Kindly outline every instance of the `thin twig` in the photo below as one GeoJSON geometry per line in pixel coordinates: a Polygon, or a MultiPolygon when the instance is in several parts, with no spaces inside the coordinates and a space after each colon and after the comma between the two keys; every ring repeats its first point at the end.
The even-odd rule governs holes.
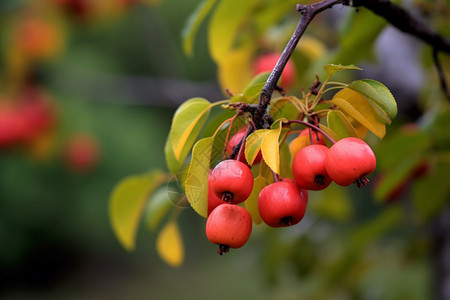
{"type": "Polygon", "coordinates": [[[448,99],[450,100],[450,91],[448,88],[445,76],[445,74],[439,60],[438,56],[438,52],[435,48],[433,51],[433,57],[434,63],[436,67],[440,83],[442,89],[448,99]]]}

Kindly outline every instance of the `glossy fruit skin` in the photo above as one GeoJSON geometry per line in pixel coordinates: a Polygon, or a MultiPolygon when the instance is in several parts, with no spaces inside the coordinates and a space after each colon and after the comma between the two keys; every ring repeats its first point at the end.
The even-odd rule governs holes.
{"type": "Polygon", "coordinates": [[[214,209],[218,206],[227,203],[223,201],[220,198],[215,195],[211,188],[211,185],[208,181],[208,217],[214,209]]]}
{"type": "MultiPolygon", "coordinates": [[[[308,191],[305,189],[303,189],[299,187],[300,190],[302,194],[302,196],[306,203],[307,206],[308,203],[308,191]]],[[[296,184],[295,180],[290,178],[281,178],[281,181],[285,182],[289,182],[295,184],[296,184]]]]}
{"type": "Polygon", "coordinates": [[[330,185],[332,181],[326,169],[325,163],[329,149],[323,145],[309,145],[300,150],[295,157],[292,166],[293,174],[296,182],[301,188],[309,190],[322,190],[330,185]]]}
{"type": "Polygon", "coordinates": [[[271,184],[263,188],[259,194],[258,203],[258,207],[261,218],[266,224],[272,227],[282,227],[294,225],[300,222],[303,218],[305,214],[307,202],[307,191],[302,190],[292,181],[280,181],[271,184]]]}
{"type": "MultiPolygon", "coordinates": [[[[257,58],[254,63],[254,74],[257,74],[265,72],[271,72],[274,68],[277,62],[281,55],[280,53],[269,53],[262,55],[257,58]]],[[[289,59],[284,69],[282,74],[281,85],[286,88],[290,87],[294,84],[296,75],[295,67],[292,61],[289,59]]]]}
{"type": "MultiPolygon", "coordinates": [[[[247,132],[246,128],[242,130],[238,131],[230,140],[227,145],[226,151],[228,156],[232,154],[233,150],[233,148],[243,139],[247,132]]],[[[244,143],[241,156],[239,160],[240,161],[246,164],[247,164],[247,161],[245,157],[245,145],[244,143]]],[[[253,164],[257,164],[261,162],[262,158],[262,155],[260,150],[253,163],[253,164]]],[[[236,154],[236,156],[232,159],[237,159],[238,154],[236,154]]],[[[245,144],[245,139],[244,142],[245,144]]]]}
{"type": "Polygon", "coordinates": [[[252,173],[249,167],[245,164],[236,160],[229,159],[221,162],[211,171],[210,182],[211,188],[215,195],[223,200],[224,194],[231,194],[231,198],[229,203],[237,204],[246,200],[250,195],[253,189],[254,181],[252,173]]]}
{"type": "Polygon", "coordinates": [[[355,182],[359,178],[370,174],[376,169],[376,158],[374,153],[370,146],[361,139],[353,137],[348,137],[338,141],[329,149],[326,160],[326,168],[329,175],[333,181],[342,186],[348,186],[355,182]]]}
{"type": "Polygon", "coordinates": [[[233,248],[241,248],[248,240],[252,230],[252,220],[250,215],[246,209],[240,206],[226,203],[222,205],[220,205],[213,210],[209,216],[206,223],[206,234],[209,241],[215,244],[227,246],[233,248]]]}

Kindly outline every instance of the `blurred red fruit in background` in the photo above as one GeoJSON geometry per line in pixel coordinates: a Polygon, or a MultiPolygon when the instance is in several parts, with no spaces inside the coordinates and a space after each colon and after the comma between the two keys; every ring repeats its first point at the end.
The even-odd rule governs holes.
{"type": "Polygon", "coordinates": [[[86,173],[93,170],[97,166],[100,156],[100,148],[96,138],[89,134],[85,133],[80,133],[71,137],[68,141],[65,147],[64,151],[65,161],[68,168],[72,171],[76,173],[86,173]]]}

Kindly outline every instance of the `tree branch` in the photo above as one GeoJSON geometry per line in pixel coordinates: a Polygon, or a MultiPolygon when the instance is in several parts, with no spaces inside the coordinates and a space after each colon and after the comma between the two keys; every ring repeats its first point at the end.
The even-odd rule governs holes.
{"type": "Polygon", "coordinates": [[[337,4],[344,4],[345,0],[327,0],[310,5],[297,5],[296,9],[303,14],[294,32],[282,53],[277,63],[271,73],[262,90],[257,110],[253,118],[254,123],[258,126],[261,126],[261,121],[270,102],[271,98],[282,72],[290,57],[297,45],[299,40],[314,17],[319,13],[337,4]]]}
{"type": "MultiPolygon", "coordinates": [[[[258,104],[258,108],[256,112],[253,116],[253,120],[257,127],[261,127],[261,121],[270,103],[271,98],[283,70],[301,37],[315,16],[321,12],[338,4],[355,7],[364,7],[370,10],[374,13],[384,18],[392,25],[404,32],[413,35],[432,47],[434,52],[433,56],[441,83],[442,88],[449,99],[450,97],[446,82],[437,57],[438,52],[450,53],[450,41],[446,39],[417,19],[404,9],[388,0],[326,0],[309,5],[302,5],[298,4],[296,8],[302,15],[297,27],[275,66],[262,90],[258,104]]],[[[254,129],[250,125],[249,134],[254,129]]]]}
{"type": "Polygon", "coordinates": [[[403,32],[410,34],[414,36],[433,47],[436,51],[450,53],[450,41],[447,40],[438,33],[416,18],[413,17],[409,12],[388,0],[355,0],[351,1],[346,1],[345,5],[356,7],[364,7],[370,10],[374,13],[382,17],[391,24],[403,32]]]}

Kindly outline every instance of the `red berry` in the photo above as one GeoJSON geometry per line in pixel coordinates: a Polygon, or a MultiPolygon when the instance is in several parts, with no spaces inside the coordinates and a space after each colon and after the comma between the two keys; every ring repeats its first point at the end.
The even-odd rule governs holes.
{"type": "Polygon", "coordinates": [[[326,160],[326,170],[333,181],[342,186],[347,186],[355,182],[361,187],[368,183],[368,179],[364,177],[370,174],[376,169],[376,159],[373,151],[369,145],[359,138],[352,137],[348,137],[338,141],[329,149],[326,160]]]}
{"type": "Polygon", "coordinates": [[[240,206],[226,203],[222,205],[220,205],[213,210],[209,216],[206,223],[206,233],[208,240],[215,244],[219,244],[219,249],[218,253],[228,252],[229,248],[240,248],[247,242],[250,236],[252,228],[252,220],[250,215],[246,209],[240,206]]]}
{"type": "MultiPolygon", "coordinates": [[[[245,136],[248,130],[244,129],[237,132],[230,140],[227,145],[227,150],[226,148],[227,155],[231,155],[233,151],[233,149],[245,136]]],[[[241,156],[239,160],[240,161],[246,164],[247,164],[247,161],[245,157],[245,141],[244,139],[244,143],[241,156]]],[[[253,163],[253,164],[257,164],[261,162],[262,158],[262,155],[260,150],[259,152],[253,163]]],[[[237,159],[238,154],[237,152],[236,156],[232,157],[233,159],[237,159]]]]}
{"type": "MultiPolygon", "coordinates": [[[[254,74],[258,74],[264,72],[271,72],[274,68],[281,54],[277,53],[270,53],[259,56],[256,60],[254,64],[254,74]]],[[[296,75],[295,67],[292,61],[290,59],[283,70],[281,84],[282,85],[287,88],[291,87],[294,84],[296,75]]]]}
{"type": "MultiPolygon", "coordinates": [[[[304,189],[300,188],[301,191],[303,195],[303,197],[306,203],[307,206],[308,202],[308,191],[304,189]]],[[[294,184],[298,184],[293,179],[289,178],[281,178],[281,181],[285,182],[289,182],[294,184]]]]}
{"type": "Polygon", "coordinates": [[[299,223],[303,218],[306,210],[307,200],[307,191],[301,189],[292,181],[280,181],[271,184],[263,188],[259,194],[258,203],[258,207],[261,218],[268,225],[274,227],[290,226],[299,223]]]}
{"type": "Polygon", "coordinates": [[[224,201],[235,204],[245,201],[250,195],[252,191],[254,182],[252,173],[249,167],[245,164],[239,161],[229,159],[221,162],[211,171],[210,182],[211,188],[215,195],[224,201]]]}
{"type": "Polygon", "coordinates": [[[309,145],[300,150],[294,158],[292,169],[295,180],[299,187],[309,190],[321,190],[329,186],[332,181],[326,170],[325,163],[327,155],[329,149],[323,145],[309,145]]]}
{"type": "Polygon", "coordinates": [[[26,134],[27,127],[26,125],[26,121],[20,114],[15,107],[8,105],[0,107],[0,147],[9,147],[15,145],[20,142],[22,142],[26,134]]]}
{"type": "Polygon", "coordinates": [[[309,128],[302,130],[299,135],[300,136],[310,136],[310,142],[311,140],[313,145],[314,144],[326,145],[322,134],[321,133],[314,130],[312,130],[309,128]]]}
{"type": "Polygon", "coordinates": [[[54,124],[56,119],[56,115],[54,109],[49,101],[39,90],[35,89],[29,88],[22,93],[20,100],[18,104],[18,109],[20,113],[25,120],[27,124],[27,130],[25,138],[28,140],[33,139],[38,136],[50,129],[51,129],[54,124]]]}
{"type": "Polygon", "coordinates": [[[212,190],[211,188],[211,184],[209,182],[208,187],[208,217],[214,209],[218,206],[225,203],[227,202],[222,201],[219,197],[218,198],[212,190]]]}

